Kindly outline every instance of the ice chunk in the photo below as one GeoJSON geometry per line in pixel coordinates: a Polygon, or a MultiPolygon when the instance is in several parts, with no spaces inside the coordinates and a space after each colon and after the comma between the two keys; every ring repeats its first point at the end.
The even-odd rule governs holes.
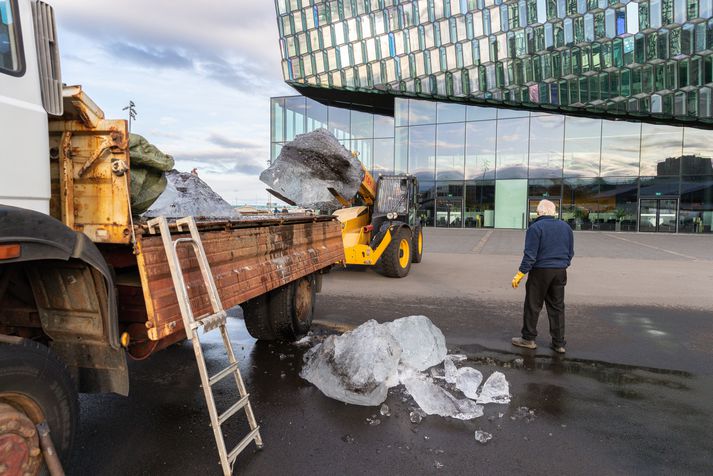
{"type": "Polygon", "coordinates": [[[444,334],[425,316],[419,315],[401,318],[385,324],[386,328],[399,343],[402,349],[401,363],[420,371],[427,369],[442,362],[447,353],[444,334]]]}
{"type": "Polygon", "coordinates": [[[143,215],[145,218],[163,216],[171,218],[178,218],[188,216],[218,218],[237,218],[238,214],[233,207],[196,175],[189,173],[183,173],[175,170],[166,173],[167,183],[166,189],[143,215]]]}
{"type": "Polygon", "coordinates": [[[391,415],[389,406],[385,403],[381,405],[380,410],[380,414],[383,416],[389,416],[391,415]]]}
{"type": "Polygon", "coordinates": [[[397,374],[398,363],[401,355],[401,348],[386,328],[371,319],[355,329],[340,336],[329,336],[323,343],[316,346],[304,355],[305,363],[300,376],[314,384],[327,396],[348,403],[369,406],[380,405],[386,399],[388,389],[387,380],[393,380],[397,374]]]}
{"type": "Polygon", "coordinates": [[[467,356],[462,354],[450,354],[446,356],[447,358],[454,362],[461,362],[467,360],[467,356]]]}
{"type": "Polygon", "coordinates": [[[419,412],[413,411],[409,413],[409,418],[412,423],[417,424],[421,422],[422,420],[422,416],[419,412]]]}
{"type": "Polygon", "coordinates": [[[478,389],[483,379],[483,376],[481,372],[471,367],[464,367],[457,370],[459,371],[456,379],[456,388],[463,392],[466,397],[473,399],[477,399],[478,395],[478,389]]]}
{"type": "Polygon", "coordinates": [[[510,402],[509,385],[505,377],[505,375],[500,372],[494,372],[486,381],[477,400],[478,404],[497,403],[506,404],[510,402]]]}
{"type": "Polygon", "coordinates": [[[444,365],[444,372],[445,370],[444,377],[446,382],[451,384],[455,384],[457,380],[458,374],[458,370],[452,360],[448,358],[446,358],[443,363],[444,365]]]}
{"type": "Polygon", "coordinates": [[[492,439],[493,435],[487,432],[480,430],[476,430],[474,434],[475,440],[482,444],[485,444],[492,439]]]}
{"type": "Polygon", "coordinates": [[[335,210],[342,207],[329,190],[333,189],[349,201],[356,195],[365,175],[362,165],[327,129],[318,129],[314,131],[299,135],[292,141],[283,146],[278,157],[269,168],[261,173],[260,180],[285,197],[303,207],[321,210],[335,210]]]}
{"type": "Polygon", "coordinates": [[[432,414],[464,420],[474,419],[483,415],[483,407],[468,399],[457,399],[447,391],[432,383],[428,378],[423,377],[421,378],[415,377],[406,380],[404,383],[408,391],[422,410],[427,414],[432,415],[432,414]]]}

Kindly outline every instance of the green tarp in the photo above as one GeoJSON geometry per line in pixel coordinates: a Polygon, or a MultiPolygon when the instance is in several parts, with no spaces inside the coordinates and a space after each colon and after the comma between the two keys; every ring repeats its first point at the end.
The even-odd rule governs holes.
{"type": "Polygon", "coordinates": [[[143,136],[131,133],[129,145],[130,155],[130,192],[132,211],[133,215],[139,215],[145,212],[165,190],[167,183],[165,172],[172,170],[174,166],[174,160],[172,156],[164,153],[147,141],[143,136]]]}

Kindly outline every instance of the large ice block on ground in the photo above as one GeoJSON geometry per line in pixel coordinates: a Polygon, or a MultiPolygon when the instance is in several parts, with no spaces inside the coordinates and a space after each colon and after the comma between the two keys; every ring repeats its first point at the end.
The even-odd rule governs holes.
{"type": "Polygon", "coordinates": [[[458,399],[444,389],[434,384],[429,378],[415,376],[403,380],[404,385],[409,393],[424,412],[431,415],[432,414],[464,420],[468,420],[477,418],[483,415],[483,407],[472,400],[468,399],[458,399]]]}
{"type": "Polygon", "coordinates": [[[300,375],[316,386],[327,396],[348,403],[369,406],[374,406],[383,403],[387,396],[388,386],[393,385],[401,355],[401,347],[386,328],[371,319],[355,329],[340,336],[330,336],[321,344],[310,350],[305,356],[305,364],[300,375]]]}
{"type": "Polygon", "coordinates": [[[494,372],[485,382],[476,403],[482,404],[491,403],[498,403],[505,404],[510,402],[509,384],[506,379],[505,375],[500,372],[494,372]]]}
{"type": "Polygon", "coordinates": [[[401,318],[384,324],[394,338],[398,341],[402,348],[401,363],[420,371],[427,369],[442,362],[447,353],[445,338],[441,330],[432,323],[428,317],[421,315],[401,318]]]}
{"type": "Polygon", "coordinates": [[[284,145],[279,155],[269,168],[261,173],[260,180],[285,197],[306,208],[321,210],[334,210],[342,207],[328,189],[332,188],[349,201],[356,195],[365,175],[361,162],[356,158],[326,129],[318,129],[312,132],[299,135],[292,141],[284,145]]]}

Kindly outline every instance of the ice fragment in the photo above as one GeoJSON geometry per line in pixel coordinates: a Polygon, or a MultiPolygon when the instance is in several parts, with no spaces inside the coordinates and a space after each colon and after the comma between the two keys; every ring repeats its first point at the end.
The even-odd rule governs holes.
{"type": "Polygon", "coordinates": [[[428,317],[421,315],[401,318],[385,324],[386,327],[402,348],[401,363],[417,370],[422,371],[442,362],[447,353],[444,334],[433,324],[428,317]]]}
{"type": "Polygon", "coordinates": [[[457,380],[458,374],[458,370],[452,360],[446,358],[443,363],[444,365],[444,377],[446,382],[451,384],[455,384],[457,380]]]}
{"type": "Polygon", "coordinates": [[[493,435],[487,432],[480,430],[476,430],[474,434],[475,440],[482,444],[485,444],[492,439],[493,435]]]}
{"type": "Polygon", "coordinates": [[[468,399],[457,399],[447,391],[434,384],[426,378],[416,378],[407,379],[404,383],[408,391],[422,410],[427,414],[434,414],[464,420],[474,419],[483,415],[483,407],[468,399]]]}
{"type": "Polygon", "coordinates": [[[481,372],[470,367],[464,367],[457,370],[459,371],[456,379],[456,388],[462,391],[465,396],[472,399],[477,399],[478,395],[478,389],[483,379],[483,376],[481,372]]]}
{"type": "Polygon", "coordinates": [[[506,404],[510,402],[509,385],[505,377],[505,375],[500,372],[494,372],[486,381],[477,400],[478,404],[497,403],[506,404]]]}
{"type": "Polygon", "coordinates": [[[421,422],[422,421],[422,417],[421,414],[414,411],[411,411],[409,415],[410,421],[415,424],[417,424],[421,422]]]}
{"type": "Polygon", "coordinates": [[[381,405],[380,410],[380,414],[383,416],[389,416],[391,415],[389,406],[385,403],[381,405]]]}

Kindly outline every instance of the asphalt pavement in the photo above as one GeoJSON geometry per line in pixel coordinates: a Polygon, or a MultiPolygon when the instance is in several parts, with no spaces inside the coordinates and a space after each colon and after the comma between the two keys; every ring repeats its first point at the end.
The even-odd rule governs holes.
{"type": "MultiPolygon", "coordinates": [[[[238,458],[235,474],[513,474],[710,474],[713,463],[713,350],[713,292],[713,236],[576,233],[576,252],[567,287],[567,353],[560,357],[547,348],[547,319],[542,312],[537,351],[513,348],[508,340],[519,332],[524,289],[512,290],[509,281],[517,270],[524,233],[504,230],[427,230],[424,258],[405,279],[388,279],[370,270],[338,270],[326,277],[316,310],[315,333],[326,334],[348,330],[372,318],[382,322],[409,315],[425,314],[444,332],[450,352],[467,354],[464,364],[479,369],[485,376],[501,370],[510,382],[511,404],[486,404],[484,416],[468,422],[427,415],[420,423],[412,423],[409,415],[416,405],[400,386],[392,389],[386,402],[390,414],[382,416],[378,407],[361,407],[333,401],[298,376],[305,349],[291,344],[256,343],[246,332],[237,307],[229,326],[266,446],[258,451],[252,446],[238,458]],[[483,445],[474,439],[476,429],[492,433],[493,439],[483,445]]],[[[82,395],[82,422],[69,474],[114,475],[220,474],[218,459],[190,344],[184,343],[165,350],[146,361],[131,363],[131,396],[82,395]]],[[[218,336],[206,339],[206,355],[213,370],[222,366],[218,336]]],[[[227,431],[234,442],[248,430],[244,418],[237,418],[227,431]]],[[[232,387],[220,387],[216,398],[224,409],[236,398],[232,387]]]]}

